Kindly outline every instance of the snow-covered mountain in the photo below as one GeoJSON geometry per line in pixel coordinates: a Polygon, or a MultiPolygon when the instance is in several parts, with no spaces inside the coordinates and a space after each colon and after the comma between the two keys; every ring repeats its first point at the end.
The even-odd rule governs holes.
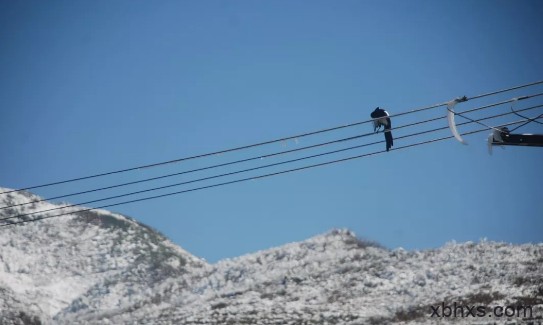
{"type": "MultiPolygon", "coordinates": [[[[482,317],[431,317],[432,311],[438,308],[438,314],[443,315],[443,307],[457,303],[466,306],[533,306],[532,318],[542,317],[543,311],[543,244],[515,245],[491,242],[448,244],[440,249],[420,251],[388,250],[374,243],[361,240],[348,230],[337,230],[302,241],[219,262],[211,265],[178,247],[152,229],[129,218],[105,211],[89,211],[27,224],[0,228],[0,324],[386,324],[397,323],[430,324],[446,322],[473,324],[495,324],[509,320],[521,322],[524,317],[497,318],[487,313],[482,317]]],[[[52,203],[42,202],[0,210],[0,219],[58,207],[52,203]]],[[[0,207],[35,201],[41,198],[27,193],[18,192],[0,196],[0,207]]]]}
{"type": "MultiPolygon", "coordinates": [[[[204,261],[195,257],[175,245],[155,231],[129,218],[105,211],[88,211],[78,215],[72,215],[14,226],[0,227],[0,289],[3,293],[0,297],[0,324],[14,323],[21,313],[26,317],[48,323],[57,315],[65,316],[77,314],[80,318],[97,311],[104,312],[132,304],[137,297],[149,294],[155,286],[174,276],[180,284],[189,283],[194,275],[209,267],[204,261]]],[[[42,202],[0,210],[0,219],[18,215],[61,207],[47,202],[42,202]]],[[[24,192],[4,195],[0,200],[0,207],[10,206],[40,200],[39,197],[24,192]]],[[[74,207],[63,210],[45,212],[51,215],[77,210],[74,207]]],[[[9,191],[0,187],[0,192],[9,191]]]]}

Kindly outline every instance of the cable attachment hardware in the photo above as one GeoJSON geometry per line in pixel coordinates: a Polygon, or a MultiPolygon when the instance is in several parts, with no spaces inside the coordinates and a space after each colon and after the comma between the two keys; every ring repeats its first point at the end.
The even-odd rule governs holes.
{"type": "Polygon", "coordinates": [[[488,149],[489,155],[492,155],[492,147],[493,145],[497,145],[501,147],[502,149],[506,149],[503,145],[504,139],[505,134],[509,134],[510,130],[506,127],[502,127],[500,128],[492,129],[492,131],[489,135],[487,145],[488,143],[488,149]]]}
{"type": "Polygon", "coordinates": [[[467,143],[460,135],[457,129],[454,117],[455,117],[456,114],[454,110],[454,106],[458,103],[467,101],[469,99],[465,96],[461,97],[459,97],[447,103],[447,118],[449,127],[454,137],[461,143],[465,145],[467,145],[467,143]]]}

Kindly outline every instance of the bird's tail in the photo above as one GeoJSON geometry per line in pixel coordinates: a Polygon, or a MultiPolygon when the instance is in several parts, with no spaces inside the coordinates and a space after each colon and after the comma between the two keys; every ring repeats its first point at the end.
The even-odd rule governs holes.
{"type": "Polygon", "coordinates": [[[385,134],[386,146],[386,150],[389,151],[389,150],[393,145],[393,137],[391,131],[386,130],[384,133],[385,134]]]}

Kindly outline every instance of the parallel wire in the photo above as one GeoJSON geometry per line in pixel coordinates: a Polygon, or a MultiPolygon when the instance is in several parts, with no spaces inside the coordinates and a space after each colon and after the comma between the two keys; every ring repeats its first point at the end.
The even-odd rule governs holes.
{"type": "Polygon", "coordinates": [[[515,129],[517,129],[522,126],[532,122],[543,125],[543,123],[536,120],[540,117],[532,118],[530,118],[520,114],[518,114],[518,111],[514,110],[512,105],[510,108],[513,113],[518,116],[527,120],[527,122],[526,123],[516,127],[515,129]]]}
{"type": "MultiPolygon", "coordinates": [[[[88,204],[139,194],[159,190],[188,184],[238,174],[265,168],[277,166],[314,158],[351,150],[352,150],[381,143],[384,141],[378,141],[376,142],[368,143],[337,150],[327,152],[299,158],[280,162],[236,171],[183,182],[144,190],[98,199],[80,203],[59,207],[8,217],[0,218],[0,221],[30,216],[36,214],[54,211],[62,209],[70,208],[88,204]]],[[[447,129],[448,126],[428,130],[414,133],[395,138],[398,140],[424,134],[431,133],[447,129]]],[[[499,114],[482,118],[475,121],[460,123],[458,125],[470,124],[478,121],[496,118],[512,114],[514,112],[507,112],[505,113],[499,114]]],[[[519,111],[531,110],[536,108],[543,107],[543,105],[533,106],[519,111]]]]}
{"type": "Polygon", "coordinates": [[[538,121],[535,121],[538,119],[542,117],[543,117],[543,114],[540,114],[540,115],[534,118],[527,119],[525,122],[509,131],[510,132],[512,132],[523,126],[532,122],[536,122],[540,124],[542,124],[538,121]]]}
{"type": "MultiPolygon", "coordinates": [[[[156,163],[129,168],[82,177],[81,177],[60,181],[39,185],[26,187],[21,189],[13,190],[2,192],[0,194],[5,194],[39,188],[68,183],[78,181],[121,173],[147,168],[156,167],[204,157],[247,149],[288,140],[294,139],[350,127],[371,122],[373,119],[367,120],[340,126],[318,130],[301,134],[258,143],[213,152],[181,158],[163,162],[156,163]]],[[[472,100],[507,92],[536,85],[543,83],[543,80],[531,83],[508,88],[467,98],[465,100],[472,100]]],[[[425,107],[419,108],[396,114],[391,115],[390,117],[396,117],[423,111],[447,105],[449,102],[445,102],[425,107]]]]}
{"type": "MultiPolygon", "coordinates": [[[[122,202],[105,205],[99,207],[86,209],[37,218],[29,220],[25,220],[9,223],[0,224],[0,227],[5,227],[28,223],[68,215],[116,206],[144,201],[166,197],[201,190],[238,183],[246,181],[253,180],[280,175],[333,164],[361,158],[381,154],[387,152],[386,150],[382,150],[336,160],[306,166],[282,171],[230,181],[176,192],[159,195],[122,202]]],[[[446,136],[403,146],[395,148],[394,150],[399,150],[428,144],[454,138],[454,136],[446,136]]],[[[489,129],[485,128],[464,133],[461,135],[469,135],[486,131],[489,129]]],[[[498,127],[501,127],[521,123],[525,121],[523,120],[503,124],[498,127]]]]}
{"type": "Polygon", "coordinates": [[[531,83],[513,87],[504,90],[500,90],[484,94],[476,96],[469,97],[468,100],[477,99],[494,95],[501,93],[519,89],[536,85],[543,83],[543,81],[538,81],[531,83]]]}
{"type": "MultiPolygon", "coordinates": [[[[0,207],[0,210],[10,208],[32,204],[52,200],[90,193],[142,183],[200,171],[256,160],[272,157],[305,150],[358,139],[375,134],[375,132],[370,132],[364,134],[340,139],[294,149],[267,154],[220,164],[175,173],[129,182],[73,193],[66,194],[62,195],[24,203],[0,207]]],[[[464,116],[463,114],[469,113],[482,110],[512,102],[518,101],[519,97],[507,100],[455,113],[473,122],[478,123],[489,128],[493,128],[484,124],[464,116]]],[[[431,122],[446,118],[442,116],[404,125],[391,129],[392,131],[404,128],[431,122]]],[[[521,97],[520,100],[538,97],[543,95],[543,93],[536,93],[538,94],[529,95],[521,97]]],[[[520,112],[540,107],[541,106],[536,106],[525,109],[516,111],[512,111],[513,114],[520,115],[515,112],[520,112]]]]}

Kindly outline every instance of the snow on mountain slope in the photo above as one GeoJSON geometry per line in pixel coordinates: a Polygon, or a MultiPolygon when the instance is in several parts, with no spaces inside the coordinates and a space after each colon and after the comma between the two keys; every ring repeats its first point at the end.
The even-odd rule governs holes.
{"type": "MultiPolygon", "coordinates": [[[[129,304],[152,283],[157,283],[174,275],[186,275],[201,268],[207,268],[206,263],[173,244],[168,240],[153,230],[126,217],[105,211],[90,211],[21,225],[0,228],[0,289],[5,290],[11,301],[22,301],[27,305],[33,306],[34,313],[42,318],[47,315],[43,322],[51,321],[52,317],[67,308],[72,312],[93,309],[117,308],[124,304],[129,304]],[[131,283],[124,287],[120,279],[131,283]]],[[[0,219],[27,213],[61,207],[47,202],[39,202],[0,210],[0,219]]],[[[0,198],[0,206],[11,206],[40,200],[41,198],[24,192],[6,194],[0,198]]],[[[8,314],[9,308],[0,310],[0,316],[5,318],[2,323],[8,323],[8,314]]],[[[61,212],[75,212],[77,208],[68,208],[64,210],[45,212],[52,215],[61,212]]],[[[9,191],[0,187],[0,192],[9,191]]]]}
{"type": "Polygon", "coordinates": [[[385,324],[408,320],[414,323],[435,322],[435,318],[429,322],[430,306],[444,302],[463,301],[472,304],[510,304],[530,302],[542,303],[543,287],[543,244],[518,246],[491,242],[451,244],[437,250],[410,252],[400,249],[391,251],[358,239],[349,231],[338,230],[307,240],[217,263],[209,275],[196,284],[191,292],[164,298],[168,303],[159,308],[152,303],[113,321],[120,324],[124,319],[137,319],[140,323],[185,324],[385,324]]]}
{"type": "MultiPolygon", "coordinates": [[[[484,241],[479,243],[451,243],[439,249],[422,251],[388,250],[376,244],[360,240],[349,230],[336,230],[312,238],[209,265],[178,247],[153,230],[128,218],[105,211],[96,211],[17,226],[0,227],[0,324],[259,324],[390,324],[394,323],[429,324],[448,322],[463,324],[501,324],[498,319],[476,319],[470,318],[440,319],[430,318],[431,306],[456,302],[468,305],[534,305],[534,316],[543,316],[543,244],[514,245],[484,241]]],[[[0,218],[58,207],[44,202],[0,210],[0,218]]],[[[39,198],[25,193],[13,193],[1,202],[1,206],[33,201],[39,198]]]]}

